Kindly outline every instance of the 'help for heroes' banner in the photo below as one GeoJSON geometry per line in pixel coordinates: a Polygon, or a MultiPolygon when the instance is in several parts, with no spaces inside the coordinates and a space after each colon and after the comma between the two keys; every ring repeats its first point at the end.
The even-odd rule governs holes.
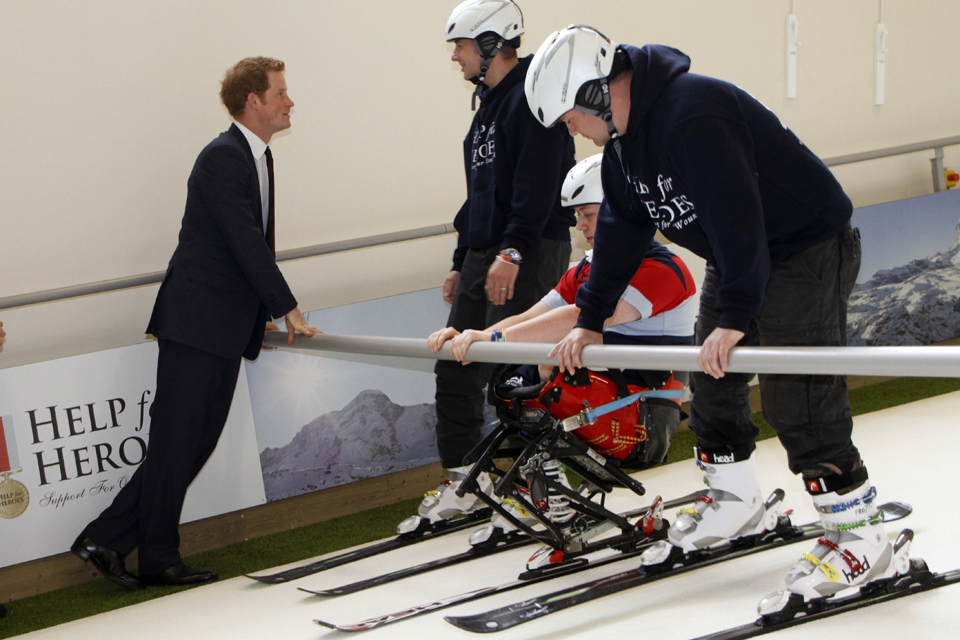
{"type": "MultiPolygon", "coordinates": [[[[155,392],[157,345],[150,343],[4,370],[0,370],[0,567],[65,552],[86,524],[98,515],[131,477],[146,454],[150,424],[150,408],[155,392]]],[[[265,503],[246,377],[242,367],[231,412],[217,449],[188,492],[181,519],[182,523],[265,503]]]]}

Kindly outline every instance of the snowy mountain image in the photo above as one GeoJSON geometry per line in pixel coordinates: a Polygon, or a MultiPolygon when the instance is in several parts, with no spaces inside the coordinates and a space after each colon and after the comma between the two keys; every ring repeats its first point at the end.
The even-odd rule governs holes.
{"type": "Polygon", "coordinates": [[[869,280],[856,286],[849,302],[848,321],[848,343],[852,346],[896,346],[927,345],[960,337],[960,225],[955,229],[953,242],[948,250],[927,258],[917,259],[898,267],[878,270],[869,280]]]}
{"type": "Polygon", "coordinates": [[[260,455],[266,498],[271,501],[427,464],[438,460],[435,431],[436,413],[432,403],[403,406],[394,403],[379,390],[366,390],[361,392],[341,410],[323,414],[302,427],[289,444],[282,447],[264,449],[260,455]]]}

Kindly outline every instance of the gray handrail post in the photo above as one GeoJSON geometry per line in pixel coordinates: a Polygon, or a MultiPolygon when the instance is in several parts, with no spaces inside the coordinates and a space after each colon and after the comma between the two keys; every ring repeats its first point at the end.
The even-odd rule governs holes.
{"type": "Polygon", "coordinates": [[[944,147],[934,147],[934,157],[930,159],[931,165],[934,190],[936,193],[947,191],[944,164],[944,147]]]}

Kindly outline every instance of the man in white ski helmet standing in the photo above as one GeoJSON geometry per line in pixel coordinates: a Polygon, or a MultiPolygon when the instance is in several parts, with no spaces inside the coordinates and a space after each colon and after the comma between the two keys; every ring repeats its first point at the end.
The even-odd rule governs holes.
{"type": "MultiPolygon", "coordinates": [[[[560,189],[564,176],[575,163],[573,141],[561,131],[543,129],[530,114],[523,89],[523,80],[532,57],[518,58],[516,51],[523,31],[523,15],[512,0],[467,0],[453,10],[446,25],[445,40],[455,43],[452,60],[460,65],[464,78],[477,84],[473,100],[476,113],[463,145],[468,197],[453,221],[459,236],[451,270],[443,284],[443,296],[452,306],[447,324],[460,331],[484,328],[529,308],[556,285],[568,266],[571,251],[570,229],[575,222],[571,212],[560,205],[560,189]]],[[[450,477],[437,491],[428,493],[419,509],[419,515],[434,523],[483,506],[472,494],[457,499],[455,492],[470,467],[466,456],[481,439],[484,416],[484,388],[493,370],[489,365],[438,361],[436,368],[437,442],[443,465],[450,477]]],[[[482,487],[490,486],[484,473],[479,479],[482,487]]]]}
{"type": "MultiPolygon", "coordinates": [[[[527,75],[525,89],[532,112],[546,128],[562,121],[572,135],[579,133],[605,147],[601,176],[607,203],[597,222],[592,271],[575,302],[581,310],[576,327],[554,350],[563,369],[579,366],[582,347],[602,343],[601,329],[657,231],[707,260],[696,333],[701,371],[693,373],[690,427],[698,437],[697,460],[711,489],[707,498],[679,517],[669,530],[669,542],[687,553],[762,531],[768,518],[759,485],[754,454],[757,429],[750,419],[748,375],[728,372],[728,351],[735,345],[834,346],[846,343],[846,303],[860,265],[859,232],[849,226],[852,204],[826,166],[762,104],[735,85],[689,73],[690,58],[671,47],[618,45],[591,27],[571,26],[548,37],[537,53],[527,75]]],[[[811,600],[894,573],[906,565],[906,547],[894,554],[874,501],[875,493],[851,436],[852,422],[844,376],[760,375],[763,412],[787,451],[790,470],[801,475],[827,534],[786,573],[786,589],[763,600],[761,612],[776,611],[793,592],[811,600]]],[[[644,554],[645,564],[663,560],[670,548],[665,542],[644,554]]]]}

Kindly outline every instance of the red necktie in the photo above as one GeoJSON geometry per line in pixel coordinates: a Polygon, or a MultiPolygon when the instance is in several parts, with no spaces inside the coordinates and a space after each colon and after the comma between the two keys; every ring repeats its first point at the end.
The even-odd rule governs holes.
{"type": "Polygon", "coordinates": [[[275,218],[274,195],[274,179],[273,160],[271,151],[268,146],[266,150],[266,155],[268,178],[268,218],[265,238],[274,257],[276,256],[275,241],[275,218]]]}

